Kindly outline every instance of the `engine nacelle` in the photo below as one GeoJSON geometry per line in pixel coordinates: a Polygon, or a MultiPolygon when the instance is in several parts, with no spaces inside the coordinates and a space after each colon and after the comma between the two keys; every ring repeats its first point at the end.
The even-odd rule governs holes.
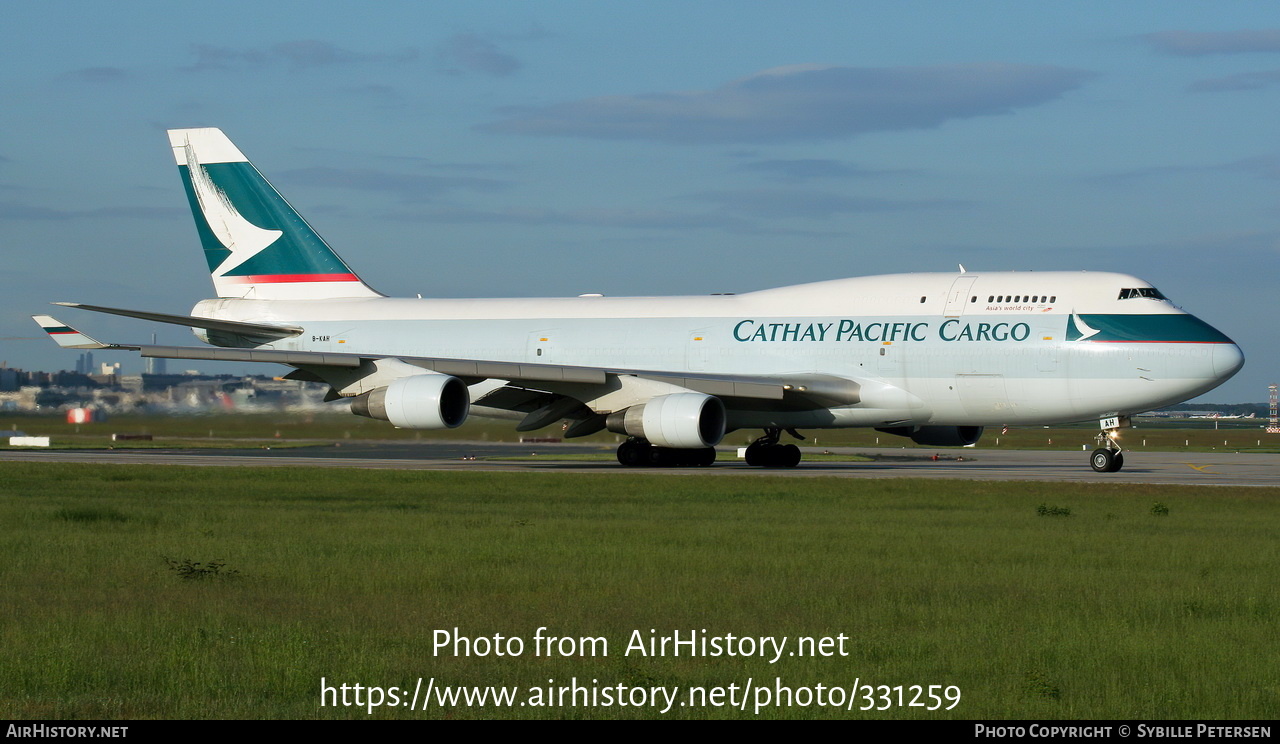
{"type": "Polygon", "coordinates": [[[702,448],[714,446],[720,442],[726,431],[726,413],[723,403],[716,397],[699,393],[688,392],[659,396],[609,415],[606,426],[611,431],[640,438],[660,447],[679,448],[702,448]]]}
{"type": "Polygon", "coordinates": [[[387,386],[356,397],[352,400],[351,409],[354,414],[387,421],[400,428],[419,429],[436,429],[455,428],[464,423],[469,413],[470,399],[467,386],[458,378],[436,373],[425,373],[398,378],[387,386]]]}
{"type": "Polygon", "coordinates": [[[912,427],[878,428],[877,431],[907,437],[917,444],[931,446],[966,446],[974,444],[979,440],[985,428],[981,426],[921,426],[912,427]]]}

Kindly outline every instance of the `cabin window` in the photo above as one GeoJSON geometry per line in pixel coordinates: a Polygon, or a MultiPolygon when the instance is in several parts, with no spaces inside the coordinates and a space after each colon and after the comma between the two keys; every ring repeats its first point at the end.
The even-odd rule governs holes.
{"type": "Polygon", "coordinates": [[[977,296],[972,296],[971,299],[971,303],[976,303],[978,298],[977,296]]]}
{"type": "Polygon", "coordinates": [[[926,302],[926,296],[921,296],[920,301],[922,304],[926,302]]]}
{"type": "Polygon", "coordinates": [[[994,302],[995,300],[995,296],[989,296],[988,301],[988,303],[994,302]]]}
{"type": "Polygon", "coordinates": [[[1050,303],[1055,303],[1056,301],[1056,296],[1051,296],[1049,300],[1050,303]]]}

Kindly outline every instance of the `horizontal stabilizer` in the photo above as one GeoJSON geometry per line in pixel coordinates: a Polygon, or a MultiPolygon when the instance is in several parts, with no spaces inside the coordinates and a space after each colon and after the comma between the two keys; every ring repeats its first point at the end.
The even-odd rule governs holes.
{"type": "Polygon", "coordinates": [[[303,329],[291,326],[261,324],[178,315],[114,308],[76,303],[56,302],[51,304],[79,309],[195,328],[277,339],[299,335],[303,329]]]}
{"type": "Polygon", "coordinates": [[[47,315],[36,315],[32,317],[37,323],[60,347],[78,349],[97,349],[108,348],[107,344],[101,343],[47,315]]]}

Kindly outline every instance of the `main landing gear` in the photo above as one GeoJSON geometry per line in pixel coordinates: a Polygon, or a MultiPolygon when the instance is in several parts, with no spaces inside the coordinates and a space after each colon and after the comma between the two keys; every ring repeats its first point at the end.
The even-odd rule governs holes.
{"type": "Polygon", "coordinates": [[[1124,455],[1115,438],[1118,433],[1118,429],[1110,429],[1101,431],[1096,438],[1099,447],[1093,451],[1090,458],[1090,463],[1093,470],[1097,472],[1112,473],[1120,471],[1124,463],[1124,455]]]}
{"type": "MultiPolygon", "coordinates": [[[[691,449],[658,447],[643,439],[631,437],[617,448],[617,459],[623,465],[629,467],[703,467],[712,465],[716,458],[716,451],[713,447],[691,449]]],[[[754,441],[746,448],[745,459],[747,465],[775,468],[795,468],[801,460],[801,452],[795,444],[779,444],[782,428],[766,428],[764,435],[754,441]]],[[[787,433],[799,440],[805,438],[793,429],[786,429],[787,433]]]]}
{"type": "Polygon", "coordinates": [[[617,449],[617,459],[623,465],[629,467],[703,467],[712,465],[716,458],[716,450],[711,447],[690,449],[659,447],[653,445],[647,441],[633,437],[622,443],[617,449]]]}
{"type": "MultiPolygon", "coordinates": [[[[778,428],[766,428],[764,436],[759,438],[746,448],[745,461],[749,466],[778,467],[796,467],[802,458],[799,448],[793,444],[781,445],[779,441],[782,429],[778,428]]],[[[798,439],[804,439],[793,428],[786,431],[798,439]]]]}

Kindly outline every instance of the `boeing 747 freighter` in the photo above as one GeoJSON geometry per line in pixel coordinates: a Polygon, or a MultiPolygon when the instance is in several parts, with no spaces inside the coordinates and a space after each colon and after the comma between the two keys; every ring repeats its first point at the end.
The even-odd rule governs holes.
{"type": "Polygon", "coordinates": [[[217,296],[197,303],[189,316],[69,303],[56,304],[191,327],[207,347],[100,343],[46,315],[34,318],[64,347],[133,349],[148,357],[277,363],[293,367],[287,378],[326,383],[330,399],[349,398],[352,412],[411,429],[457,428],[471,414],[512,418],[521,432],[563,423],[565,438],[609,430],[627,437],[616,453],[623,466],[709,466],[728,431],[762,430],[745,454],[748,464],[775,467],[797,466],[800,450],[779,440],[802,429],[868,427],[934,446],[973,444],[987,427],[1099,420],[1099,444],[1089,462],[1100,473],[1120,470],[1124,459],[1114,435],[1133,414],[1184,401],[1216,387],[1241,369],[1244,355],[1226,335],[1177,307],[1145,280],[1109,272],[996,272],[918,273],[839,279],[733,295],[490,299],[389,298],[372,289],[326,244],[218,128],[170,130],[169,137],[217,296]]]}

